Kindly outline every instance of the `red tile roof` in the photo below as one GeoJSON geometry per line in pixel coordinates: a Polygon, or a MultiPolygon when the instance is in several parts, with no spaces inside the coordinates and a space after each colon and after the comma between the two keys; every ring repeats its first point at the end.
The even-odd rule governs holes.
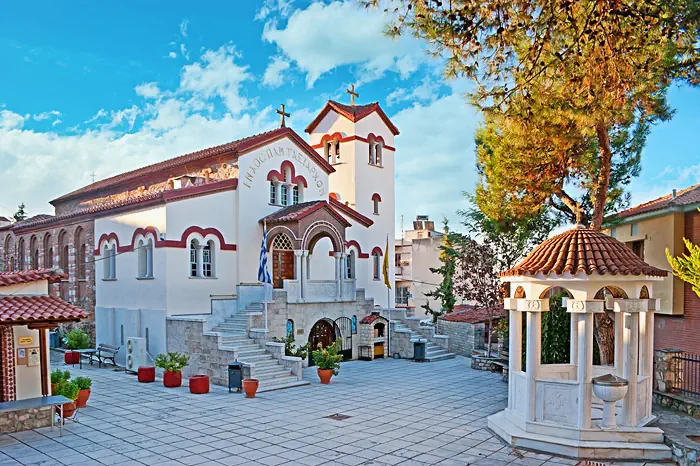
{"type": "Polygon", "coordinates": [[[9,218],[2,216],[0,216],[0,222],[9,222],[10,220],[9,218]]]}
{"type": "Polygon", "coordinates": [[[333,167],[310,146],[295,132],[291,128],[283,127],[220,145],[187,154],[101,180],[55,199],[50,203],[54,204],[58,202],[92,193],[127,183],[135,182],[154,174],[165,174],[171,170],[178,169],[189,164],[199,161],[228,154],[238,156],[264,145],[288,136],[293,139],[296,143],[328,173],[334,172],[333,167]]]}
{"type": "Polygon", "coordinates": [[[695,204],[700,204],[700,183],[676,192],[675,198],[672,193],[642,204],[630,208],[619,212],[610,217],[610,219],[619,218],[625,218],[645,213],[666,209],[666,208],[688,206],[695,204]]]}
{"type": "Polygon", "coordinates": [[[380,312],[372,312],[371,314],[361,319],[360,324],[371,324],[378,319],[382,319],[386,321],[386,318],[382,317],[379,313],[380,312]]]}
{"type": "Polygon", "coordinates": [[[394,135],[398,135],[400,130],[393,124],[381,108],[378,102],[371,103],[366,105],[346,105],[330,100],[328,102],[313,121],[309,124],[305,130],[307,133],[311,133],[316,126],[318,125],[328,112],[332,110],[348,119],[354,123],[364,118],[374,112],[377,112],[380,117],[394,135]]]}
{"type": "Polygon", "coordinates": [[[82,309],[53,296],[4,296],[0,295],[0,324],[27,324],[43,322],[63,322],[80,320],[87,317],[87,313],[82,309]]]}
{"type": "Polygon", "coordinates": [[[447,314],[441,318],[441,320],[453,322],[458,322],[474,324],[488,322],[490,318],[497,320],[506,316],[507,315],[506,311],[503,307],[483,308],[479,308],[473,305],[458,305],[453,312],[447,314]]]}
{"type": "Polygon", "coordinates": [[[622,242],[600,232],[585,228],[575,228],[546,240],[535,248],[520,264],[501,274],[501,276],[517,276],[543,274],[543,275],[568,273],[575,275],[582,272],[586,274],[637,275],[667,276],[668,272],[646,263],[622,242]]]}
{"type": "Polygon", "coordinates": [[[0,287],[33,282],[43,280],[47,280],[50,282],[55,282],[67,278],[67,275],[58,269],[36,269],[32,270],[11,272],[0,272],[0,287]]]}
{"type": "Polygon", "coordinates": [[[319,210],[325,208],[342,224],[346,227],[352,226],[346,219],[339,214],[324,200],[318,200],[301,203],[296,205],[288,206],[261,219],[260,223],[266,222],[269,224],[276,224],[280,223],[298,221],[319,210]]]}
{"type": "Polygon", "coordinates": [[[369,227],[373,225],[373,221],[369,218],[361,214],[347,205],[333,197],[329,197],[329,204],[334,208],[347,215],[357,221],[365,227],[369,227]]]}

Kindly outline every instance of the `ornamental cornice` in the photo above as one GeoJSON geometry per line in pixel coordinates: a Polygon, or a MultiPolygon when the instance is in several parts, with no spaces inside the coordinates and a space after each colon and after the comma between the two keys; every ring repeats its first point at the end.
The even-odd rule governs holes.
{"type": "Polygon", "coordinates": [[[513,310],[521,312],[549,312],[549,299],[537,299],[515,298],[504,298],[504,309],[513,310]]]}
{"type": "Polygon", "coordinates": [[[660,299],[632,299],[610,298],[606,298],[605,305],[606,309],[612,310],[615,312],[631,313],[650,312],[654,312],[660,309],[660,299]]]}
{"type": "Polygon", "coordinates": [[[567,312],[570,313],[584,314],[593,313],[601,313],[605,312],[604,305],[605,304],[604,300],[581,300],[567,299],[567,312]]]}

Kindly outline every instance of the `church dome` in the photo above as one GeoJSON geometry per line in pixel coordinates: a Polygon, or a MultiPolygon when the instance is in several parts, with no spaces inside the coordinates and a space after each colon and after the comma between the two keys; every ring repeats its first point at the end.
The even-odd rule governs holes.
{"type": "Polygon", "coordinates": [[[581,227],[577,227],[546,240],[536,247],[532,251],[521,263],[509,270],[500,274],[502,276],[533,276],[539,274],[548,275],[552,274],[559,275],[566,273],[576,275],[580,273],[606,275],[647,275],[663,277],[667,276],[668,272],[648,264],[623,243],[601,232],[581,227]]]}

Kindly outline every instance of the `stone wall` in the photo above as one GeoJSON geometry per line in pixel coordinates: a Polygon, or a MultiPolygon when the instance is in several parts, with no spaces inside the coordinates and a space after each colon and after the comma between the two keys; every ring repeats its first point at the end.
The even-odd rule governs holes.
{"type": "Polygon", "coordinates": [[[460,322],[455,322],[440,320],[438,328],[441,335],[445,335],[449,337],[448,351],[460,355],[470,357],[475,349],[480,349],[485,347],[484,342],[484,324],[472,324],[460,322]]]}
{"type": "Polygon", "coordinates": [[[38,409],[32,409],[14,412],[9,412],[0,414],[0,432],[4,433],[25,431],[38,428],[50,426],[54,408],[52,407],[46,407],[38,409]]]}
{"type": "Polygon", "coordinates": [[[656,350],[654,354],[654,375],[653,388],[657,391],[667,393],[672,391],[672,385],[675,378],[680,367],[678,363],[674,358],[675,356],[680,355],[681,351],[674,349],[664,349],[662,350],[656,350]]]}

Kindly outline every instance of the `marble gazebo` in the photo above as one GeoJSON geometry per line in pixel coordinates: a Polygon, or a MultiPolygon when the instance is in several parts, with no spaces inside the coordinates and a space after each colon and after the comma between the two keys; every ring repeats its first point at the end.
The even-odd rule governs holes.
{"type": "Polygon", "coordinates": [[[512,445],[576,458],[662,460],[671,457],[670,449],[663,444],[663,430],[648,425],[655,419],[652,412],[653,343],[654,311],[658,310],[659,300],[653,298],[653,284],[663,279],[667,272],[647,264],[624,244],[604,234],[580,226],[547,240],[538,246],[517,266],[502,274],[501,281],[509,283],[510,295],[504,303],[509,312],[509,380],[508,405],[505,410],[489,417],[487,426],[512,445]],[[541,364],[541,331],[542,313],[549,311],[549,297],[552,290],[568,292],[564,303],[571,318],[571,343],[569,364],[541,364]],[[614,366],[593,366],[594,314],[607,312],[614,321],[614,366]],[[523,336],[523,320],[526,330],[523,336]]]}

